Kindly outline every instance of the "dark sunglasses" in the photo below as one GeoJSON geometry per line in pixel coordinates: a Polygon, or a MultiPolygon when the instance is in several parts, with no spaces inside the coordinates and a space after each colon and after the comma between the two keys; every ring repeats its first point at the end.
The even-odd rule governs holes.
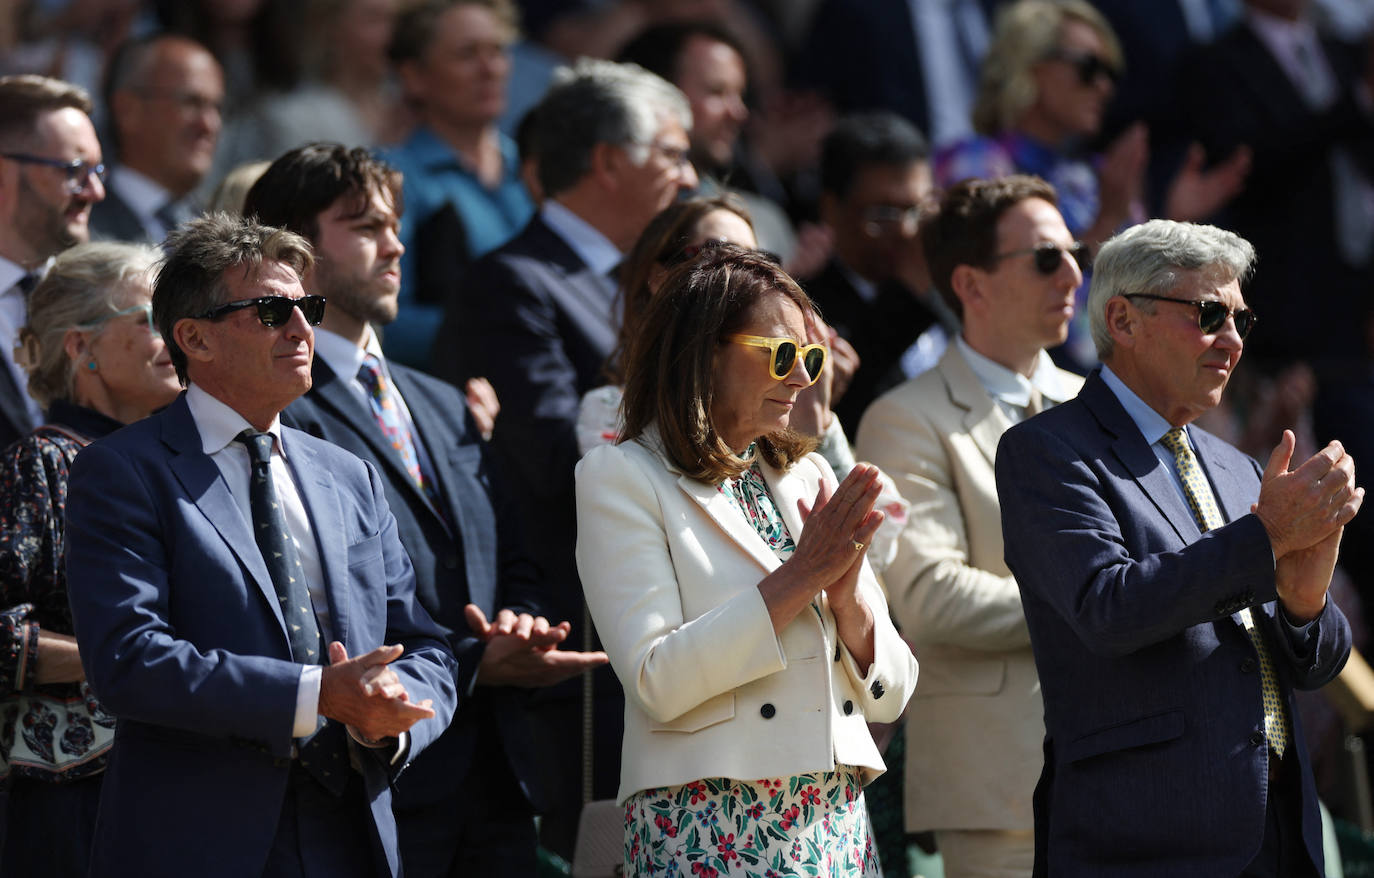
{"type": "Polygon", "coordinates": [[[1243,341],[1253,329],[1257,321],[1257,316],[1252,310],[1247,308],[1232,310],[1219,300],[1186,300],[1151,294],[1139,293],[1123,294],[1126,299],[1142,298],[1157,301],[1171,302],[1192,306],[1198,309],[1198,325],[1202,332],[1209,335],[1220,331],[1228,318],[1233,318],[1238,335],[1243,341]]]}
{"type": "Polygon", "coordinates": [[[791,373],[800,359],[809,379],[806,386],[814,384],[819,377],[825,365],[828,353],[826,348],[820,344],[810,344],[799,348],[797,342],[789,338],[781,337],[762,337],[744,334],[732,334],[725,337],[727,341],[748,346],[768,349],[771,354],[768,366],[771,377],[779,381],[786,379],[791,373]]]}
{"type": "Polygon", "coordinates": [[[1088,247],[1080,241],[1076,241],[1065,249],[1051,242],[1044,242],[1031,247],[996,254],[995,260],[1028,254],[1033,256],[1035,269],[1041,274],[1048,276],[1055,274],[1060,268],[1065,254],[1072,256],[1081,270],[1086,273],[1091,270],[1091,256],[1088,247]]]}
{"type": "Polygon", "coordinates": [[[307,322],[312,326],[319,326],[325,313],[326,297],[318,295],[308,295],[300,298],[294,298],[283,296],[267,296],[226,303],[194,316],[198,319],[216,320],[232,312],[252,307],[257,309],[257,317],[264,326],[274,328],[282,326],[291,319],[294,308],[299,307],[307,322]]]}
{"type": "Polygon", "coordinates": [[[1091,86],[1101,77],[1105,77],[1114,85],[1119,82],[1121,74],[1117,67],[1100,56],[1090,52],[1083,52],[1064,49],[1057,49],[1044,56],[1048,60],[1056,60],[1061,61],[1073,67],[1078,76],[1081,86],[1091,86]]]}

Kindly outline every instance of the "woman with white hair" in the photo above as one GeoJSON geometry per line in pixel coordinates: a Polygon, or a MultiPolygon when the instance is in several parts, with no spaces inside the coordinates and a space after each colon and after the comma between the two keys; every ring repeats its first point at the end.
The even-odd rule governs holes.
{"type": "Polygon", "coordinates": [[[18,358],[29,374],[28,391],[47,412],[47,422],[0,454],[0,607],[10,608],[0,615],[0,764],[7,762],[11,776],[0,875],[85,876],[101,781],[113,735],[114,718],[103,711],[85,682],[68,603],[64,565],[64,515],[69,465],[83,446],[170,403],[181,389],[167,350],[151,319],[151,272],[160,254],[151,246],[116,243],[89,243],[62,252],[30,296],[28,324],[21,330],[18,358]]]}

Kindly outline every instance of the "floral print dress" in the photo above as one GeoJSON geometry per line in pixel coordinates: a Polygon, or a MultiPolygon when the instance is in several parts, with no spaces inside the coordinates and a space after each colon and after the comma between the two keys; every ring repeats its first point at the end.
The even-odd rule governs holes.
{"type": "MultiPolygon", "coordinates": [[[[836,770],[753,780],[708,778],[677,786],[644,790],[630,797],[625,806],[625,871],[627,875],[717,878],[792,876],[823,876],[829,878],[882,878],[879,858],[872,839],[859,769],[839,765],[836,770]]],[[[795,547],[756,463],[739,476],[720,485],[779,558],[789,558],[795,547]]]]}

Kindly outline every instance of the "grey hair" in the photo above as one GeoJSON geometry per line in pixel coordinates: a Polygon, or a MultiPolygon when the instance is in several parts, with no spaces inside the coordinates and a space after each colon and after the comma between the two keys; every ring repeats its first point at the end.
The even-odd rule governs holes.
{"type": "Polygon", "coordinates": [[[157,272],[152,303],[155,323],[164,340],[179,378],[183,384],[187,383],[187,357],[175,341],[174,328],[180,320],[199,316],[223,303],[227,294],[226,273],[234,267],[253,272],[265,263],[278,262],[292,268],[299,277],[304,277],[314,263],[312,248],[306,239],[295,233],[222,212],[205,215],[180,226],[169,234],[164,244],[167,254],[157,272]]]}
{"type": "Polygon", "coordinates": [[[151,286],[152,272],[162,254],[150,245],[113,242],[91,242],[77,245],[60,253],[44,278],[31,292],[28,307],[28,322],[20,331],[16,358],[28,372],[28,392],[45,410],[58,400],[73,401],[75,374],[78,364],[72,362],[65,349],[65,335],[72,329],[102,329],[105,320],[121,310],[120,300],[139,279],[151,286]]]}
{"type": "MultiPolygon", "coordinates": [[[[1256,258],[1256,251],[1249,242],[1233,233],[1214,226],[1157,219],[1130,228],[1116,235],[1102,245],[1093,263],[1093,274],[1087,304],[1090,330],[1099,359],[1106,361],[1113,353],[1114,345],[1107,326],[1105,308],[1111,298],[1132,293],[1167,295],[1179,284],[1181,272],[1202,270],[1221,284],[1249,280],[1256,258]]],[[[1138,306],[1148,313],[1153,313],[1153,301],[1139,299],[1138,306]]]]}
{"type": "Polygon", "coordinates": [[[1105,18],[1085,0],[1021,0],[1002,9],[997,18],[993,35],[981,69],[979,86],[972,112],[973,127],[981,134],[994,136],[1010,129],[1036,102],[1038,95],[1032,69],[1058,48],[1064,21],[1079,20],[1093,29],[1103,41],[1107,60],[1119,68],[1123,65],[1123,56],[1117,38],[1105,18]]]}
{"type": "Polygon", "coordinates": [[[552,197],[573,187],[591,170],[593,150],[601,143],[628,147],[632,161],[640,165],[649,158],[649,147],[660,128],[671,119],[689,131],[693,122],[689,105],[683,93],[667,81],[637,65],[583,57],[572,68],[559,68],[548,92],[534,109],[533,148],[545,194],[552,197]]]}

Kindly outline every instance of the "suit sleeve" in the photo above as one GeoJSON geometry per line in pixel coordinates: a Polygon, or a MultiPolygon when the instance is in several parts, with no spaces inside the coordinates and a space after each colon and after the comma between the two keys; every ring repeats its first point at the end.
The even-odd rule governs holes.
{"type": "Polygon", "coordinates": [[[786,663],[761,594],[752,582],[730,599],[695,619],[684,620],[681,594],[653,478],[619,445],[594,448],[577,467],[578,564],[586,599],[604,647],[628,697],[655,721],[668,722],[718,694],[784,669],[786,663]]]}
{"type": "Polygon", "coordinates": [[[169,620],[171,602],[188,600],[185,594],[174,595],[168,576],[168,539],[176,532],[161,516],[140,470],[116,451],[96,443],[83,450],[72,465],[67,508],[67,557],[68,589],[83,667],[103,706],[121,718],[221,737],[237,736],[266,742],[273,755],[288,756],[301,666],[278,658],[236,654],[217,649],[203,651],[180,637],[169,620]]]}
{"type": "Polygon", "coordinates": [[[1001,438],[995,465],[1002,517],[1006,560],[1025,597],[1048,603],[1094,654],[1115,657],[1127,655],[1169,638],[1191,626],[1231,613],[1219,608],[1248,596],[1238,607],[1276,598],[1272,552],[1267,534],[1255,514],[1243,516],[1176,551],[1145,552],[1135,548],[1144,538],[1142,529],[1160,514],[1141,494],[1140,506],[1127,506],[1116,489],[1136,487],[1127,476],[1109,482],[1039,418],[1015,426],[1001,438]],[[1129,544],[1122,525],[1134,531],[1129,544]]]}
{"type": "Polygon", "coordinates": [[[571,473],[579,457],[574,427],[580,404],[577,371],[565,351],[553,307],[511,263],[497,259],[486,259],[474,265],[460,309],[459,332],[468,375],[484,375],[492,384],[502,405],[492,442],[502,450],[502,460],[511,464],[521,489],[542,495],[557,492],[564,481],[549,474],[571,473]]]}
{"type": "MultiPolygon", "coordinates": [[[[893,722],[900,717],[915,688],[918,672],[917,661],[910,648],[895,627],[883,589],[866,560],[860,574],[858,593],[872,613],[874,624],[873,635],[874,657],[866,672],[862,672],[852,654],[836,631],[836,638],[842,668],[859,698],[864,717],[873,722],[893,722]]],[[[819,455],[812,453],[807,459],[818,471],[819,479],[829,485],[832,495],[838,486],[834,471],[819,455]]],[[[802,461],[797,468],[807,465],[802,461]]]]}
{"type": "MultiPolygon", "coordinates": [[[[411,759],[442,734],[449,724],[459,701],[455,681],[459,668],[441,630],[416,599],[414,574],[409,558],[400,541],[394,515],[390,512],[381,478],[373,465],[363,462],[368,474],[374,507],[379,517],[381,545],[384,559],[387,617],[384,643],[404,645],[403,655],[389,666],[399,677],[411,702],[432,700],[435,717],[419,721],[410,730],[410,745],[405,757],[411,759]]],[[[362,588],[380,588],[384,583],[360,582],[353,585],[362,588]]],[[[367,644],[369,650],[383,644],[367,644]]]]}
{"type": "Polygon", "coordinates": [[[970,550],[965,517],[969,514],[996,513],[996,509],[966,510],[961,507],[947,446],[929,419],[908,405],[909,398],[888,397],[875,402],[861,423],[858,453],[895,479],[900,493],[911,505],[907,523],[898,540],[897,557],[884,573],[899,623],[906,634],[918,643],[951,643],[973,649],[1006,650],[1030,644],[1017,582],[1010,576],[998,575],[969,565],[970,550]]]}

